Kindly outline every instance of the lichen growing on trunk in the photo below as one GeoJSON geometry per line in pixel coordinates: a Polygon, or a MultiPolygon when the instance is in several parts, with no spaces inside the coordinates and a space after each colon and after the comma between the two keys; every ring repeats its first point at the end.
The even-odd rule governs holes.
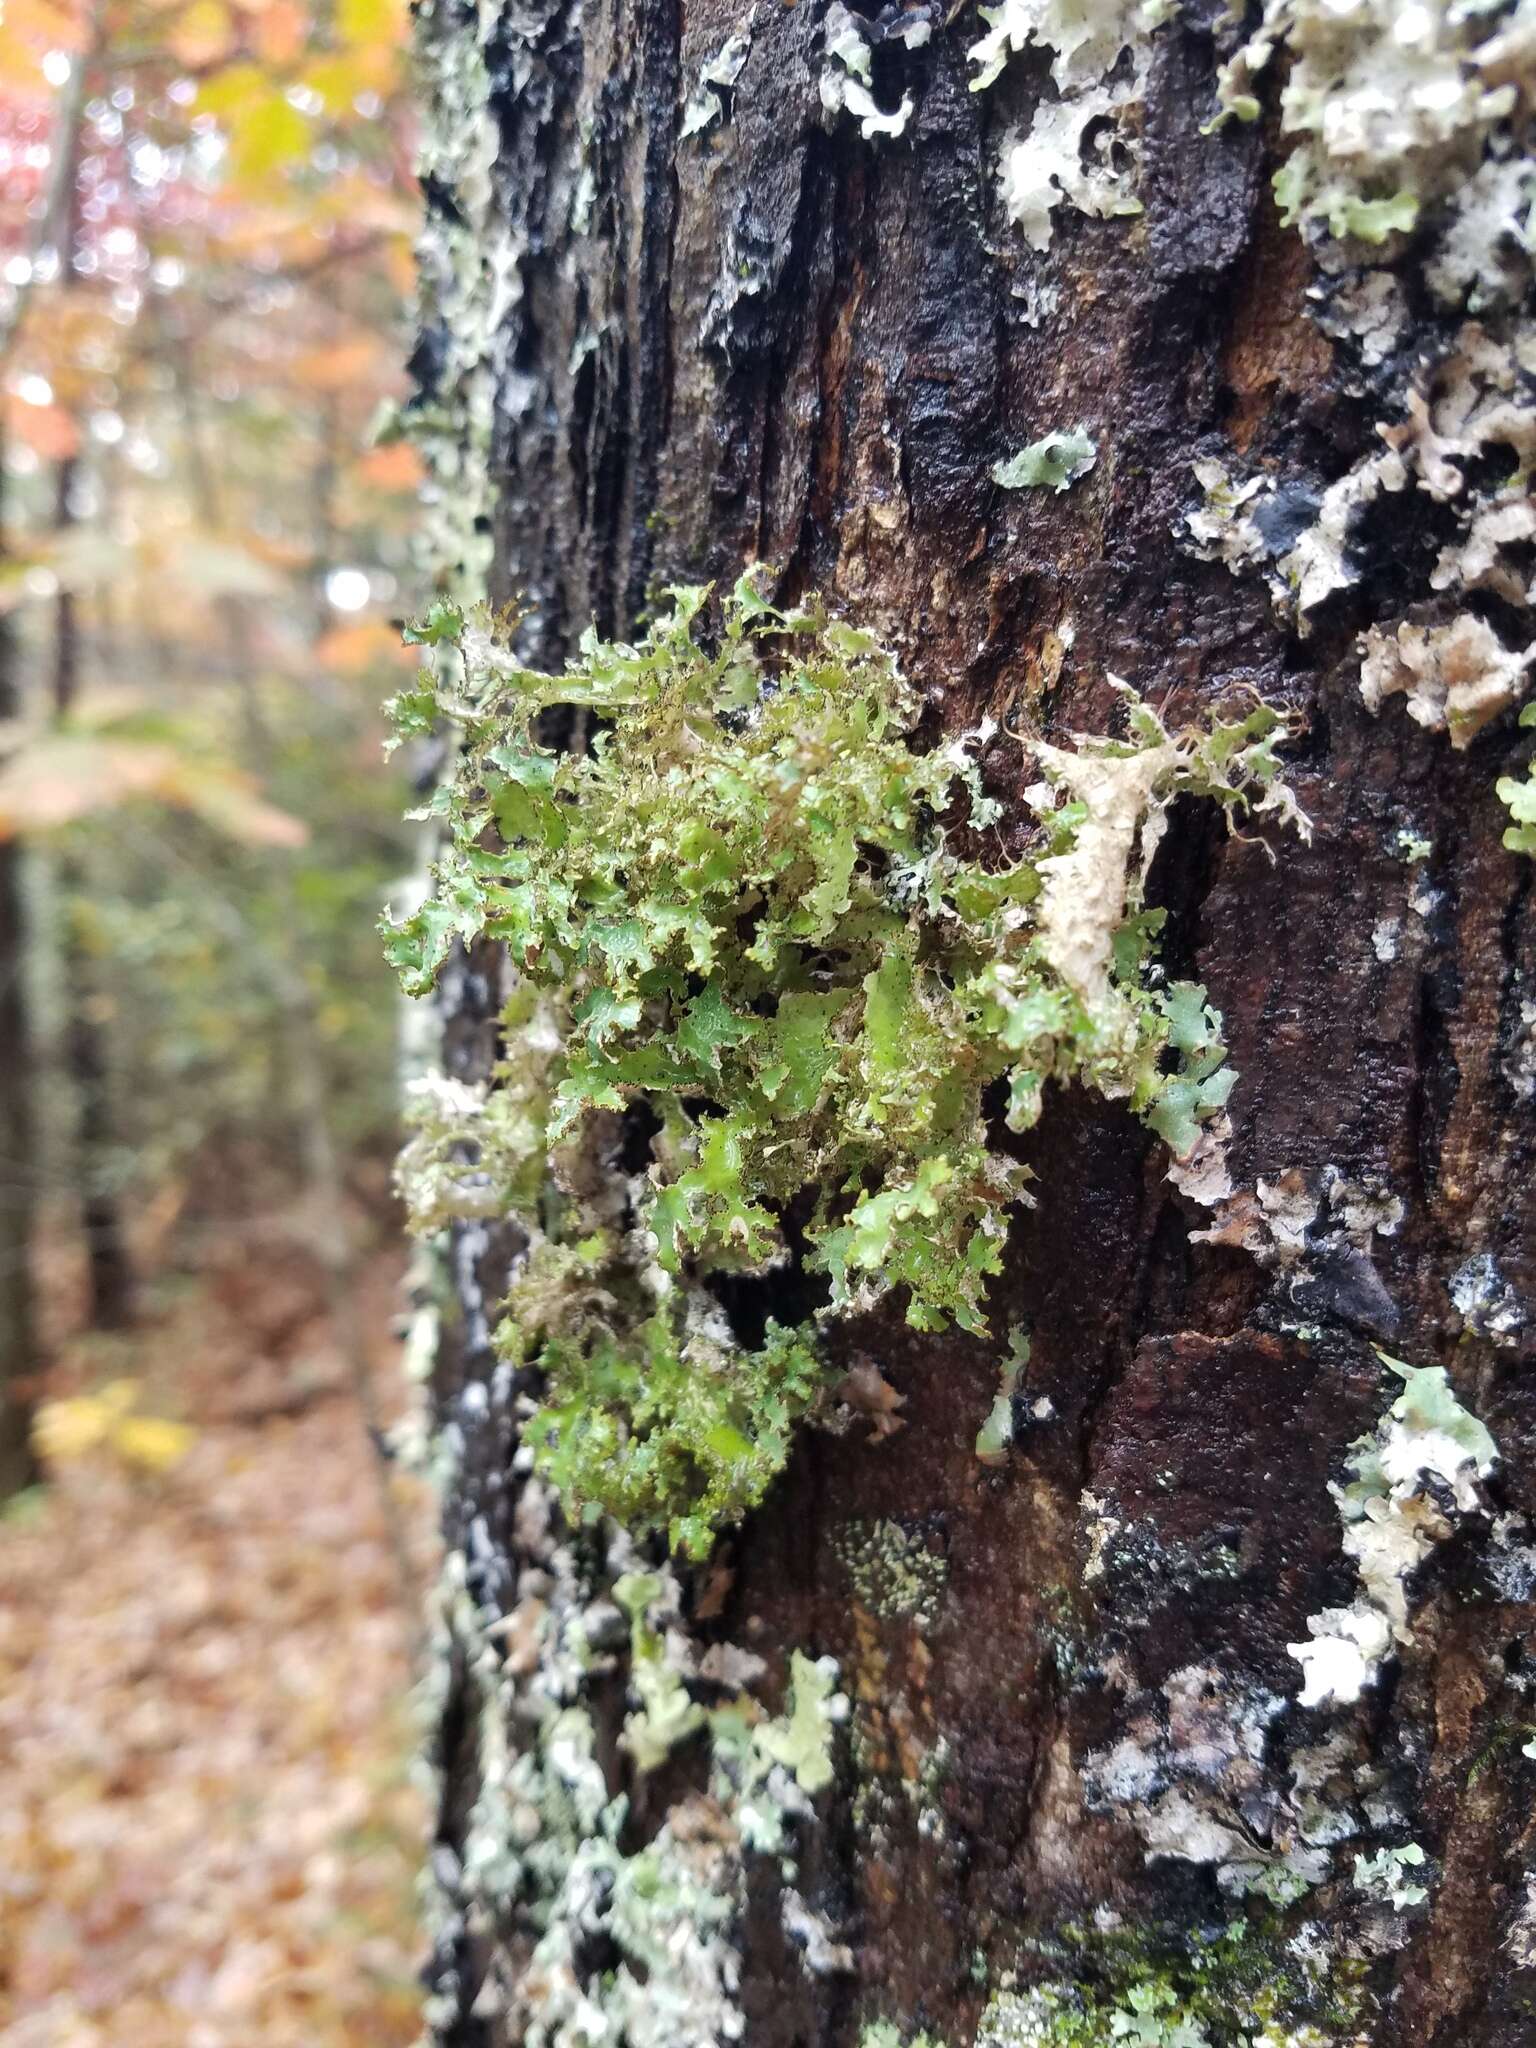
{"type": "MultiPolygon", "coordinates": [[[[532,1437],[570,1512],[609,1512],[635,1535],[657,1528],[695,1556],[758,1502],[787,1457],[794,1425],[822,1391],[815,1324],[868,1310],[900,1288],[912,1328],[985,1330],[983,1287],[1000,1270],[1008,1210],[1034,1196],[992,1125],[1023,1133],[1039,1119],[1047,1086],[1075,1081],[1127,1105],[1182,1154],[1226,1101],[1234,1078],[1203,988],[1163,977],[1140,890],[1168,808],[1181,794],[1301,820],[1274,753],[1286,721],[1263,703],[1178,734],[1125,690],[1127,737],[1035,748],[1038,851],[1009,861],[986,846],[998,813],[976,762],[989,728],[921,749],[916,696],[874,637],[813,608],[779,610],[744,576],[707,630],[704,589],[673,591],[670,607],[633,646],[587,636],[562,676],[521,667],[494,621],[443,606],[418,632],[438,659],[395,705],[402,737],[426,733],[447,712],[462,729],[456,769],[427,806],[446,834],[426,900],[386,932],[408,992],[429,991],[451,945],[497,940],[516,964],[506,1096],[479,1163],[498,1166],[529,1245],[509,1290],[499,1343],[514,1367],[536,1366],[548,1389],[532,1437]],[[771,1319],[755,1347],[734,1332],[717,1288],[727,1276],[784,1273],[795,1263],[818,1280],[819,1308],[793,1328],[771,1319]],[[603,1118],[620,1120],[624,1171],[605,1180],[581,1171],[603,1118]]],[[[434,1220],[446,1202],[440,1148],[424,1121],[405,1160],[411,1209],[434,1220]]],[[[440,1137],[450,1150],[475,1138],[460,1098],[440,1137]]]]}
{"type": "Polygon", "coordinates": [[[429,1396],[450,1558],[440,1634],[432,2033],[440,2048],[738,2042],[757,2048],[1525,2047],[1533,1958],[1529,1625],[1536,1575],[1529,1442],[1536,1043],[1521,695],[1530,685],[1530,65],[1521,10],[1274,4],[1246,24],[1186,5],[782,6],[602,9],[431,1],[419,17],[435,123],[421,398],[448,592],[408,724],[452,731],[438,884],[397,946],[419,986],[441,959],[445,1071],[419,1087],[403,1184],[450,1277],[429,1396]],[[1201,794],[1237,781],[1208,749],[1266,699],[1300,710],[1293,773],[1319,829],[1271,864],[1201,794]],[[1395,1425],[1377,1346],[1406,1357],[1504,1452],[1366,1470],[1395,1425]],[[1359,1692],[1306,1685],[1351,1623],[1378,1621],[1359,1692]],[[1220,68],[1248,42],[1228,82],[1272,117],[1220,124],[1220,68]],[[530,594],[510,643],[475,604],[530,594]]]}

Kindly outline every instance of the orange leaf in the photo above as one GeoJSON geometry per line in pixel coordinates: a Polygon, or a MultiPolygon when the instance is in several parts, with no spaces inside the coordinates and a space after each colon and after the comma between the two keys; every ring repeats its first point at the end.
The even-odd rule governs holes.
{"type": "Polygon", "coordinates": [[[278,70],[292,65],[305,50],[309,33],[309,16],[292,0],[272,0],[255,15],[254,26],[256,47],[263,63],[278,70]]]}
{"type": "Polygon", "coordinates": [[[296,359],[293,366],[295,376],[309,388],[321,391],[341,391],[364,383],[373,384],[379,380],[382,337],[366,336],[309,351],[296,359]]]}
{"type": "Polygon", "coordinates": [[[354,470],[358,481],[374,489],[384,491],[410,491],[418,488],[423,478],[423,468],[416,450],[408,442],[400,441],[369,450],[358,459],[354,470]]]}
{"type": "Polygon", "coordinates": [[[327,667],[344,674],[355,674],[383,664],[404,668],[415,668],[417,656],[414,650],[404,645],[397,629],[380,620],[366,620],[334,628],[323,636],[316,646],[316,654],[327,667]]]}
{"type": "Polygon", "coordinates": [[[178,61],[190,69],[203,70],[227,57],[236,44],[236,25],[223,0],[194,0],[165,32],[165,43],[178,61]]]}
{"type": "Polygon", "coordinates": [[[69,413],[55,404],[36,405],[24,402],[11,393],[0,396],[8,435],[28,447],[44,462],[59,462],[77,453],[80,440],[79,429],[69,413]]]}

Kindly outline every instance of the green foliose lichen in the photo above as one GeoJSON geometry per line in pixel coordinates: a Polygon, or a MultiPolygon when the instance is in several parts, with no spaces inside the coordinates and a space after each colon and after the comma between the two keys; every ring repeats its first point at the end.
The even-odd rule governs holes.
{"type": "Polygon", "coordinates": [[[1325,1947],[1284,1941],[1278,1932],[1240,1919],[1213,1933],[1168,1943],[1129,1933],[1076,1935],[1065,1945],[1074,1965],[1067,1974],[1026,1988],[1000,1991],[987,2005],[976,2038],[976,2048],[1340,2048],[1355,2041],[1364,1999],[1357,1967],[1329,1956],[1325,1947]]]}
{"type": "Polygon", "coordinates": [[[995,727],[923,746],[918,697],[874,637],[817,610],[778,610],[744,577],[709,623],[704,589],[684,589],[634,646],[587,636],[562,676],[523,668],[490,617],[441,606],[418,632],[432,664],[394,707],[403,734],[426,732],[447,714],[462,732],[457,768],[427,806],[443,832],[429,897],[386,935],[407,990],[424,994],[455,942],[500,941],[517,971],[505,1071],[518,1103],[495,1157],[529,1240],[499,1341],[506,1356],[543,1374],[547,1398],[530,1434],[570,1506],[606,1510],[696,1552],[761,1498],[824,1381],[814,1324],[768,1328],[756,1347],[743,1346],[719,1305],[722,1283],[791,1267],[819,1277],[825,1317],[857,1312],[899,1289],[914,1328],[985,1330],[984,1287],[1000,1267],[1009,1208],[1026,1198],[1026,1171],[996,1144],[984,1104],[998,1088],[1010,1130],[1036,1122],[1048,1083],[1070,1080],[1129,1106],[1180,1153],[1225,1101],[1233,1079],[1204,989],[1162,982],[1152,957],[1162,914],[1143,907],[1141,882],[1168,805],[1183,792],[1296,817],[1273,751],[1285,721],[1267,706],[1173,733],[1124,686],[1127,736],[1035,748],[1031,850],[1010,859],[991,835],[1001,807],[985,793],[975,755],[995,727]],[[596,1186],[583,1159],[628,1159],[596,1186]]]}
{"type": "MultiPolygon", "coordinates": [[[[1511,823],[1503,835],[1503,844],[1508,850],[1536,856],[1536,761],[1529,765],[1524,779],[1511,776],[1500,777],[1496,784],[1496,794],[1510,812],[1511,823]]],[[[1523,708],[1520,720],[1521,726],[1536,726],[1536,702],[1523,708]]]]}
{"type": "Polygon", "coordinates": [[[1083,428],[1053,432],[1023,448],[1010,458],[994,465],[991,471],[992,480],[1001,487],[1013,490],[1028,488],[1048,488],[1059,495],[1091,471],[1097,458],[1097,446],[1083,428]]]}
{"type": "Polygon", "coordinates": [[[544,1378],[544,1401],[532,1429],[542,1472],[555,1483],[569,1507],[594,1502],[631,1530],[665,1529],[676,1546],[695,1555],[707,1554],[714,1529],[737,1521],[761,1499],[787,1458],[795,1427],[821,1390],[825,1372],[809,1338],[770,1321],[760,1347],[738,1346],[720,1310],[698,1288],[673,1288],[654,1304],[624,1301],[637,1284],[612,1233],[597,1232],[573,1247],[540,1238],[510,1288],[497,1348],[517,1364],[537,1364],[544,1378]]]}
{"type": "Polygon", "coordinates": [[[980,1462],[990,1466],[1001,1465],[1014,1438],[1014,1404],[1020,1381],[1028,1365],[1031,1345],[1029,1334],[1017,1323],[1008,1330],[1009,1347],[1003,1362],[998,1392],[975,1441],[975,1455],[980,1462]]]}

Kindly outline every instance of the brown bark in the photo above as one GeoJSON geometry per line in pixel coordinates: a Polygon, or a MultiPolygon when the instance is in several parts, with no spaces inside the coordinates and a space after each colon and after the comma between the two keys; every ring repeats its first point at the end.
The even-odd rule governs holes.
{"type": "MultiPolygon", "coordinates": [[[[1178,547],[1196,457],[1246,452],[1307,500],[1373,448],[1382,405],[1314,322],[1305,247],[1274,218],[1262,132],[1199,133],[1212,107],[1213,35],[1200,14],[1158,36],[1144,110],[1140,219],[1091,221],[1064,209],[1044,260],[1002,218],[988,150],[1040,90],[1041,66],[1022,59],[989,97],[968,90],[969,23],[876,54],[882,105],[916,96],[906,136],[873,145],[820,118],[821,15],[813,0],[758,9],[750,58],[712,131],[680,143],[680,104],[742,10],[636,5],[507,9],[488,45],[499,134],[494,211],[521,251],[493,444],[494,599],[527,598],[529,656],[557,665],[586,623],[628,632],[652,587],[770,564],[782,598],[814,590],[896,646],[941,726],[1106,730],[1118,674],[1174,720],[1248,687],[1302,715],[1291,779],[1316,828],[1312,845],[1227,836],[1214,814],[1180,809],[1152,873],[1169,968],[1207,984],[1239,1071],[1229,1168],[1239,1190],[1296,1170],[1315,1195],[1329,1170],[1403,1201],[1402,1228],[1358,1242],[1320,1227],[1298,1264],[1191,1237],[1211,1219],[1165,1179],[1166,1156],[1127,1114],[1059,1095],[1027,1144],[1042,1202],[1015,1224],[991,1319],[1034,1333],[1013,1455],[991,1470],[972,1451],[998,1383],[995,1347],[906,1330],[894,1309],[840,1336],[905,1397],[899,1435],[807,1433],[771,1501],[726,1547],[735,1579],[699,1638],[748,1643],[782,1674],[791,1648],[837,1657],[877,1796],[878,1826],[855,1827],[846,1777],[802,1847],[800,1888],[854,1948],[853,1974],[810,1975],[780,1928],[771,1872],[753,1878],[740,1999],[752,2048],[850,2048],[871,2016],[969,2042],[998,1973],[1105,1909],[1135,1929],[1194,1930],[1232,1917],[1210,1863],[1152,1853],[1124,1803],[1094,1793],[1092,1760],[1130,1738],[1162,1759],[1165,1786],[1207,1789],[1169,1725],[1200,1671],[1214,1726],[1257,1698],[1276,1702],[1231,1803],[1261,1840],[1288,1798],[1297,1753],[1337,1726],[1434,1862],[1432,1899],[1366,1953],[1372,2043],[1509,2048],[1531,2040],[1533,1983],[1513,1937],[1533,1848],[1528,1776],[1482,1755],[1527,1720],[1532,1609],[1514,1575],[1491,1570],[1483,1520],[1438,1549],[1414,1584],[1414,1639],[1353,1717],[1299,1708],[1293,1643],[1355,1587],[1329,1482],[1393,1395],[1373,1346],[1449,1373],[1501,1446],[1491,1506],[1521,1519],[1536,1512],[1532,1098],[1515,1073],[1536,954],[1529,865],[1503,850],[1491,783],[1514,749],[1507,721],[1458,754],[1389,705],[1376,719],[1360,703],[1355,638],[1439,545],[1432,506],[1410,493],[1368,538],[1364,575],[1296,629],[1252,576],[1178,547]],[[841,1536],[890,1517],[946,1562],[945,1592],[932,1626],[871,1614],[851,1593],[841,1536]],[[1023,444],[1083,421],[1100,450],[1093,473],[1067,493],[1000,491],[988,470],[1023,444]],[[1518,1313],[1498,1343],[1452,1300],[1453,1276],[1488,1254],[1518,1313]],[[936,1834],[903,1789],[943,1745],[936,1834]],[[1058,310],[1031,327],[1024,292],[1042,274],[1059,287],[1058,310]],[[583,162],[596,192],[588,234],[569,226],[583,162]],[[1409,824],[1434,850],[1409,872],[1395,838],[1409,824]]],[[[511,1225],[457,1232],[458,1323],[435,1392],[464,1449],[445,1524],[481,1608],[510,1608],[519,1569],[511,1406],[488,1337],[517,1230],[511,1225]]],[[[433,1964],[444,2044],[512,2041],[481,1986],[532,1939],[513,1916],[491,1934],[452,1918],[433,1964]]],[[[484,948],[446,977],[448,1069],[481,1081],[498,1055],[499,962],[484,948]]],[[[479,1771],[459,1643],[440,1728],[441,1852],[461,1848],[479,1771]]],[[[1010,852],[1024,845],[1027,760],[1003,738],[984,757],[1010,852]]],[[[430,403],[444,339],[429,326],[415,365],[430,403]]],[[[642,1831],[665,1809],[655,1788],[635,1788],[642,1831]]]]}

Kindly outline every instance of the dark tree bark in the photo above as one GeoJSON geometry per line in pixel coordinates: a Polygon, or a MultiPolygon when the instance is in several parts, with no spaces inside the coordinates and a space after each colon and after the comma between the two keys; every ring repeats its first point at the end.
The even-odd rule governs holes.
{"type": "MultiPolygon", "coordinates": [[[[14,838],[0,841],[0,1500],[33,1482],[38,1475],[30,1435],[32,1401],[29,1384],[38,1363],[31,1259],[35,1210],[33,1090],[35,1086],[29,1009],[28,942],[22,844],[14,838]]],[[[18,718],[21,706],[15,633],[11,621],[0,614],[0,721],[18,718]]],[[[6,554],[3,509],[0,505],[0,564],[6,554]]]]}
{"type": "MultiPolygon", "coordinates": [[[[902,133],[864,138],[822,5],[437,5],[420,16],[430,130],[418,419],[438,474],[435,539],[456,588],[527,600],[526,656],[558,667],[585,626],[627,635],[656,587],[767,566],[782,601],[816,593],[897,650],[940,729],[1110,730],[1119,675],[1174,722],[1250,690],[1298,714],[1289,773],[1314,835],[1229,835],[1211,807],[1177,806],[1150,875],[1168,969],[1206,984],[1239,1073],[1224,1166],[1182,1171],[1127,1112],[1060,1090],[1025,1143],[1041,1204],[1014,1220],[990,1321],[1032,1333],[1007,1457],[984,1465],[974,1441],[998,1391],[1000,1345],[906,1329],[896,1305],[836,1335],[842,1362],[872,1361],[903,1402],[896,1434],[806,1428],[781,1483],[708,1568],[675,1570],[693,1659],[726,1642],[764,1659],[763,1711],[783,1708],[794,1653],[834,1658],[851,1713],[836,1735],[836,1781],[794,1825],[794,1876],[745,1849],[725,1941],[740,1962],[726,2017],[687,2000],[682,1951],[645,1969],[601,1909],[552,1974],[549,1895],[528,1872],[556,1825],[515,1777],[545,1696],[528,1617],[582,1596],[613,1615],[597,1539],[565,1540],[516,1446],[527,1387],[494,1358],[496,1304],[523,1242],[515,1219],[456,1224],[433,1395],[451,1570],[440,1647],[433,2037],[445,2044],[742,2040],[770,2044],[1340,2041],[1517,2048],[1536,2026],[1536,1806],[1521,1746],[1532,1711],[1536,958],[1530,860],[1505,847],[1494,781],[1522,763],[1509,683],[1460,716],[1436,635],[1470,617],[1520,660],[1530,527],[1518,508],[1531,427],[1528,267],[1505,241],[1471,342],[1465,289],[1427,285],[1455,180],[1523,139],[1490,123],[1391,170],[1422,186],[1418,229],[1362,243],[1280,224],[1268,182],[1296,146],[1274,117],[1203,133],[1240,32],[1204,9],[1111,39],[1104,106],[1072,139],[1078,171],[1119,165],[1143,211],[1100,219],[1059,198],[1044,250],[999,182],[999,161],[1059,95],[1036,48],[975,93],[972,16],[859,15],[877,112],[913,103],[902,133]],[[1384,1518],[1425,1500],[1428,1534],[1400,1579],[1405,1615],[1362,1683],[1303,1704],[1304,1657],[1365,1596],[1335,1494],[1402,1387],[1375,1347],[1448,1380],[1499,1448],[1435,1479],[1414,1462],[1384,1518]],[[1069,489],[1001,489],[990,472],[1022,447],[1082,426],[1097,460],[1069,489]],[[1498,511],[1510,548],[1490,572],[1436,570],[1483,508],[1498,511]],[[705,126],[682,135],[705,66],[744,28],[750,46],[705,126]],[[1242,1915],[1251,1944],[1213,2009],[1200,2003],[1201,1957],[1242,1915]],[[891,1593],[891,1574],[915,1570],[933,1597],[891,1593]],[[624,1970],[650,1990],[620,2010],[624,1970]]],[[[623,1658],[586,1695],[608,1794],[629,1791],[626,1854],[697,1817],[705,1767],[685,1745],[645,1775],[614,1744],[627,1707],[623,1658]]],[[[512,970],[482,943],[443,977],[444,1065],[460,1081],[492,1078],[512,970]]],[[[982,756],[1010,853],[1027,843],[1029,755],[1002,736],[982,756]]],[[[1467,689],[1496,659],[1468,626],[1467,689]]],[[[1292,29],[1293,76],[1317,61],[1292,29]]]]}

